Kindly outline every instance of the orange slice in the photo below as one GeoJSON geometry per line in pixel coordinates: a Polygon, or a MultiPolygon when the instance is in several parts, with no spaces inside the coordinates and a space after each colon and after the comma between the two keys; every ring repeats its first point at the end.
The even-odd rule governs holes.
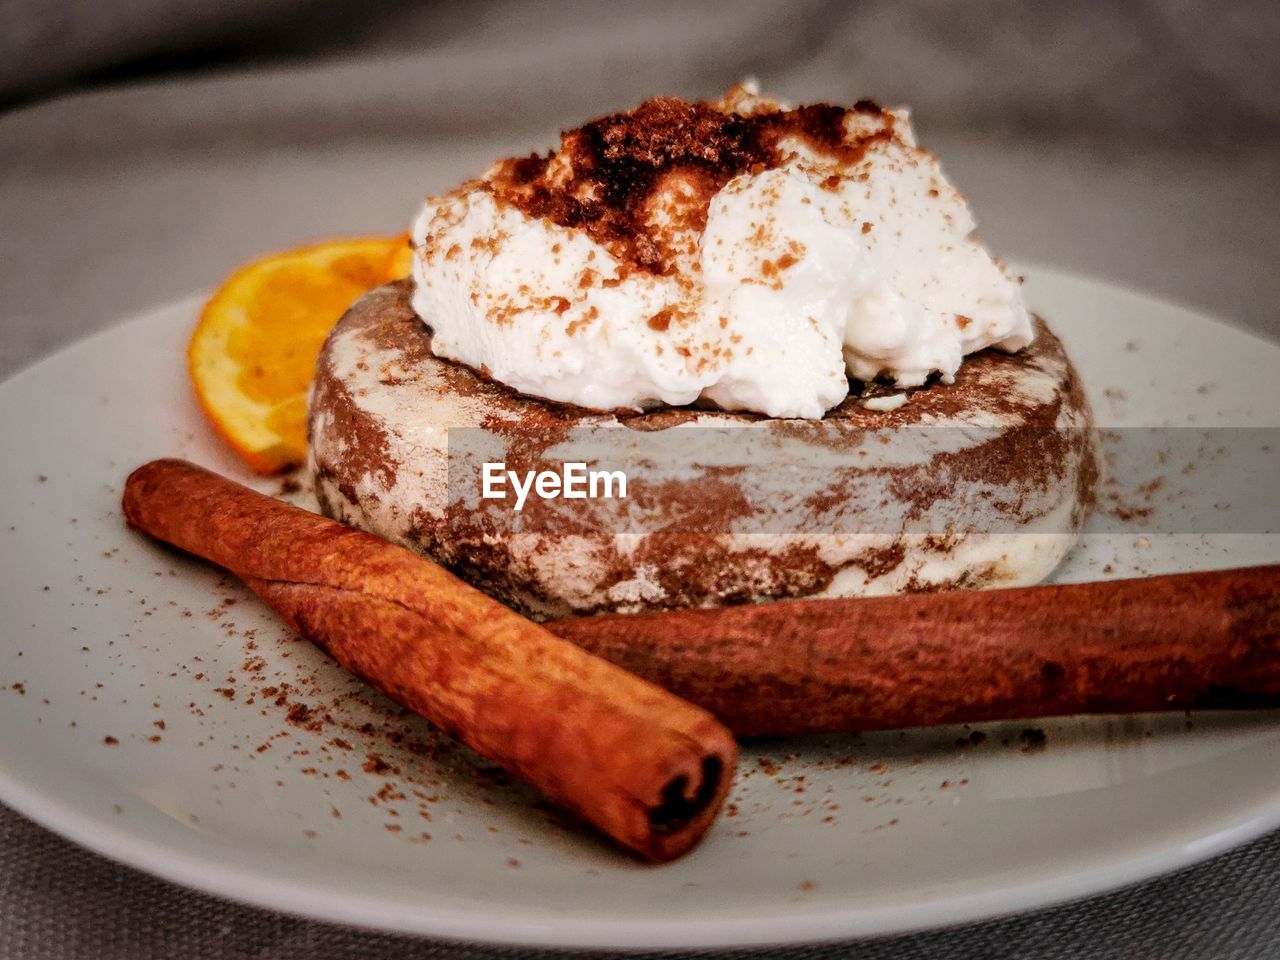
{"type": "Polygon", "coordinates": [[[205,305],[188,348],[188,367],[199,402],[217,430],[254,469],[263,474],[278,473],[301,464],[306,457],[306,400],[318,353],[328,333],[349,305],[368,290],[409,274],[411,253],[407,236],[339,239],[272,255],[248,264],[233,274],[205,305]]]}

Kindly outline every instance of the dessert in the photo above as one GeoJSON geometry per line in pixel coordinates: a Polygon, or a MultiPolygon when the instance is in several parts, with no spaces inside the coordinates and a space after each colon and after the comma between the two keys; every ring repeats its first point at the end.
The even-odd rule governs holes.
{"type": "MultiPolygon", "coordinates": [[[[759,599],[858,595],[1033,583],[1047,575],[1072,545],[1094,482],[1086,429],[1089,408],[1059,343],[1046,328],[1023,355],[986,353],[965,363],[952,386],[917,391],[909,403],[890,412],[869,410],[852,397],[816,424],[697,409],[597,413],[527,398],[430,353],[430,339],[409,304],[406,283],[368,294],[338,323],[322,355],[312,395],[311,440],[315,488],[326,513],[429,555],[511,606],[539,617],[694,606],[759,599]],[[582,531],[581,511],[553,510],[532,498],[522,512],[538,525],[534,532],[509,532],[502,521],[512,505],[496,500],[449,510],[449,434],[471,429],[493,439],[491,458],[510,464],[550,462],[570,431],[627,429],[636,444],[652,444],[654,432],[684,427],[759,433],[767,450],[723,438],[719,469],[699,470],[677,488],[632,489],[627,508],[681,519],[679,526],[642,532],[582,531]],[[778,456],[776,443],[785,433],[788,455],[797,459],[848,453],[839,472],[803,475],[813,485],[786,499],[772,481],[796,482],[759,459],[778,456]],[[937,436],[948,441],[948,452],[917,451],[897,466],[884,461],[881,441],[899,433],[912,448],[937,436]],[[888,534],[882,516],[911,510],[926,505],[935,521],[922,533],[888,534]],[[698,520],[736,522],[743,533],[683,532],[698,520]],[[949,522],[959,533],[939,535],[949,522]]],[[[697,459],[707,452],[692,442],[664,447],[697,459]]]]}
{"type": "Polygon", "coordinates": [[[415,226],[414,280],[382,287],[352,306],[321,351],[309,409],[309,469],[324,512],[428,555],[516,609],[540,618],[785,599],[1027,584],[1043,579],[1071,547],[1091,499],[1094,477],[1089,404],[1059,340],[1023,306],[1018,285],[971,236],[973,218],[930,154],[917,147],[905,113],[870,105],[787,108],[739,87],[718,103],[694,104],[667,98],[568,132],[555,154],[499,162],[480,179],[429,201],[415,226]],[[449,481],[462,437],[481,435],[493,461],[552,468],[567,437],[593,436],[627,456],[669,433],[664,467],[685,479],[634,486],[605,525],[533,499],[521,530],[507,524],[511,503],[459,501],[449,481]],[[828,463],[787,489],[788,465],[828,463]],[[721,431],[714,464],[694,432],[721,431]]]}
{"type": "Polygon", "coordinates": [[[481,178],[428,201],[414,229],[413,276],[407,280],[392,241],[368,241],[354,274],[334,246],[300,251],[249,266],[210,302],[192,344],[191,371],[207,413],[257,470],[277,470],[298,456],[299,360],[315,351],[314,333],[335,297],[374,288],[346,311],[320,349],[307,404],[308,466],[325,519],[180,461],[152,461],[128,477],[121,507],[131,527],[224,567],[341,665],[561,803],[635,854],[661,862],[688,852],[711,827],[736,772],[736,735],[792,735],[1093,713],[1277,705],[1275,567],[1033,589],[950,590],[1028,584],[1046,577],[1076,539],[1096,482],[1089,403],[1059,339],[1024,307],[1017,282],[976,242],[967,205],[915,141],[905,114],[868,104],[787,108],[742,86],[714,104],[661,99],[567,132],[557,153],[499,162],[481,178]],[[275,289],[269,279],[294,265],[321,284],[275,289]],[[293,344],[287,334],[292,316],[307,318],[293,344]]]}

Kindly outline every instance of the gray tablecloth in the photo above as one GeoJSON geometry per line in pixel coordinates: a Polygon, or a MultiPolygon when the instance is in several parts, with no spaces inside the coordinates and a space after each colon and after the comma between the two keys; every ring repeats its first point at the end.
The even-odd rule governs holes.
{"type": "MultiPolygon", "coordinates": [[[[422,195],[475,173],[494,157],[549,144],[557,128],[659,91],[706,96],[748,73],[792,100],[875,98],[914,105],[920,132],[973,202],[990,244],[1007,255],[1077,269],[1188,302],[1242,323],[1280,334],[1280,79],[1276,4],[1143,3],[1065,5],[1045,15],[1016,4],[753,2],[730,7],[660,1],[638,6],[362,2],[291,0],[257,3],[142,0],[116,5],[77,0],[0,0],[0,182],[0,375],[132,312],[216,283],[236,262],[323,235],[402,230],[422,195]]],[[[513,953],[383,937],[249,910],[181,890],[88,855],[0,807],[0,957],[321,957],[513,953]]],[[[1265,957],[1280,953],[1280,835],[1176,876],[1045,913],[889,941],[794,950],[796,957],[1265,957]]]]}

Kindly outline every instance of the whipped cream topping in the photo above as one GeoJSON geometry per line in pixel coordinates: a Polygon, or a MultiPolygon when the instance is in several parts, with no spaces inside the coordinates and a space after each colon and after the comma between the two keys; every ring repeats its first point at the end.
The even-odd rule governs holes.
{"type": "Polygon", "coordinates": [[[432,350],[529,395],[599,409],[701,404],[777,417],[818,418],[849,395],[849,378],[888,380],[903,388],[921,385],[934,373],[950,383],[966,354],[991,346],[1014,352],[1032,341],[1032,325],[1017,282],[973,238],[974,220],[963,197],[946,181],[936,158],[916,145],[907,114],[862,102],[849,109],[821,105],[790,110],[742,85],[711,105],[661,98],[566,133],[557,153],[499,162],[479,179],[428,200],[414,226],[414,308],[433,331],[432,350]]]}

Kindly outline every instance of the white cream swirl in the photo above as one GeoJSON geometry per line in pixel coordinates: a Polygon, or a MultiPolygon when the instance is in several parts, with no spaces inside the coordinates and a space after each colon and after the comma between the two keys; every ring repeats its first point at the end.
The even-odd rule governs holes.
{"type": "MultiPolygon", "coordinates": [[[[945,179],[935,156],[917,147],[905,111],[853,110],[844,115],[844,138],[859,149],[830,150],[797,133],[779,137],[776,164],[732,175],[709,199],[699,197],[700,180],[683,169],[670,170],[645,202],[646,225],[659,237],[668,262],[665,271],[636,269],[615,247],[579,226],[560,224],[508,199],[492,185],[510,166],[497,165],[479,181],[428,200],[414,227],[414,307],[434,332],[433,350],[529,395],[600,409],[700,403],[783,418],[818,418],[848,396],[848,378],[888,378],[901,387],[919,386],[934,374],[951,381],[967,354],[992,346],[1015,352],[1030,342],[1033,329],[1017,282],[973,238],[974,221],[964,197],[945,179]]],[[[782,108],[740,86],[714,107],[728,115],[749,116],[782,108]]],[[[566,148],[551,159],[542,176],[551,184],[572,177],[572,152],[566,148]]]]}

